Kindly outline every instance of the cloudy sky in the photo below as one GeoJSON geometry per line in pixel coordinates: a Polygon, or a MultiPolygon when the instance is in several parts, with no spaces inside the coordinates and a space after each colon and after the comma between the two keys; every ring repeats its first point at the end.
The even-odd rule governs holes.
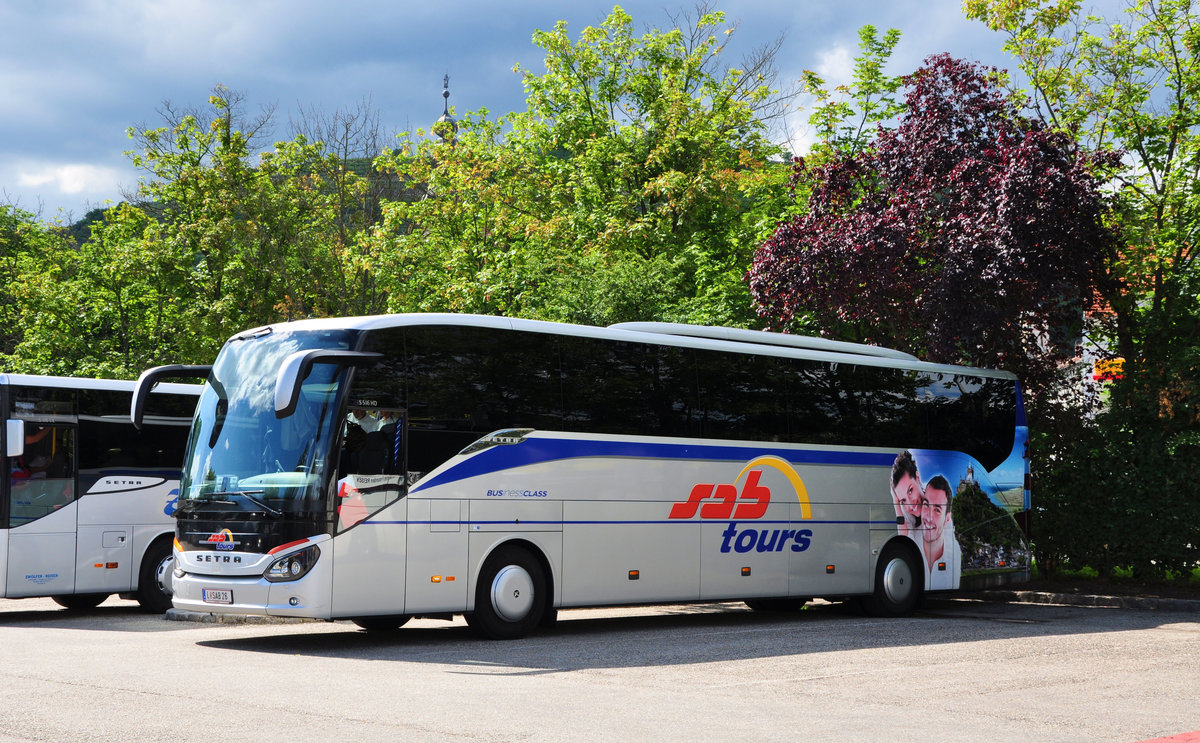
{"type": "MultiPolygon", "coordinates": [[[[140,177],[124,153],[133,146],[125,131],[134,124],[159,125],[165,100],[180,108],[202,108],[211,89],[219,84],[244,95],[248,113],[274,105],[275,134],[285,137],[289,121],[307,110],[346,111],[368,100],[388,132],[428,126],[442,111],[442,77],[450,74],[451,102],[459,114],[485,107],[495,116],[524,108],[523,88],[513,65],[540,72],[543,59],[530,34],[565,19],[573,40],[584,27],[602,22],[613,2],[528,0],[522,2],[343,0],[337,3],[307,0],[55,0],[0,0],[0,203],[14,204],[47,220],[80,218],[89,208],[117,203],[140,177]]],[[[963,18],[958,0],[729,0],[712,4],[738,26],[731,61],[784,35],[777,61],[781,83],[795,82],[803,69],[817,70],[836,82],[845,79],[857,47],[857,28],[866,23],[903,32],[889,73],[911,72],[925,56],[943,51],[1003,67],[1011,66],[995,33],[963,18]]],[[[638,28],[669,27],[668,17],[695,9],[693,1],[627,0],[619,4],[632,15],[638,28]]]]}

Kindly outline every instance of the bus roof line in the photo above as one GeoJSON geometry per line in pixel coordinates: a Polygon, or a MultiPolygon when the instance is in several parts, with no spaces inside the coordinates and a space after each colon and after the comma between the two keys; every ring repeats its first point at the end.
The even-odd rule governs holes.
{"type": "MultiPolygon", "coordinates": [[[[855,364],[878,367],[1012,379],[1017,379],[1011,371],[932,363],[898,352],[899,356],[870,355],[848,349],[837,351],[826,349],[763,343],[759,337],[761,331],[743,330],[759,342],[662,333],[649,333],[615,325],[607,327],[488,315],[449,313],[400,313],[398,314],[298,320],[273,326],[278,332],[288,327],[310,330],[335,329],[376,330],[385,328],[423,326],[455,326],[520,330],[566,336],[601,338],[745,353],[757,353],[780,356],[793,355],[821,362],[855,364]]],[[[878,351],[878,347],[864,345],[863,348],[878,351]]],[[[725,328],[716,330],[735,331],[740,329],[725,328]]]]}
{"type": "MultiPolygon", "coordinates": [[[[13,373],[1,373],[0,378],[0,385],[32,386],[43,387],[126,392],[134,389],[135,381],[128,380],[99,379],[84,377],[70,377],[47,375],[37,375],[13,373]]],[[[203,388],[202,384],[173,383],[160,383],[153,392],[199,395],[203,388]]]]}
{"type": "Polygon", "coordinates": [[[621,329],[647,333],[734,341],[742,343],[759,344],[854,354],[912,361],[920,361],[919,357],[897,350],[869,345],[808,336],[792,335],[745,329],[710,326],[697,326],[675,323],[653,322],[627,322],[608,325],[613,329],[621,329]]]}

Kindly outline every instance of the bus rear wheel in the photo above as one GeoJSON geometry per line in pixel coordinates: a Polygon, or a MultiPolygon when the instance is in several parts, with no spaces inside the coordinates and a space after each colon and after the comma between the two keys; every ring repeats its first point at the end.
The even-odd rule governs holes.
{"type": "Polygon", "coordinates": [[[91,594],[80,594],[52,596],[52,600],[60,606],[68,610],[75,611],[83,611],[95,608],[107,598],[109,594],[97,593],[91,594]]]}
{"type": "Polygon", "coordinates": [[[869,615],[879,617],[896,617],[908,614],[915,608],[921,596],[924,571],[918,568],[918,563],[911,550],[905,549],[894,542],[885,547],[877,563],[874,592],[869,596],[863,597],[861,605],[869,615]]]}
{"type": "Polygon", "coordinates": [[[539,561],[523,547],[505,545],[497,549],[485,562],[476,587],[474,614],[468,617],[468,623],[477,632],[490,639],[517,639],[526,635],[542,622],[547,603],[545,574],[539,561]]]}

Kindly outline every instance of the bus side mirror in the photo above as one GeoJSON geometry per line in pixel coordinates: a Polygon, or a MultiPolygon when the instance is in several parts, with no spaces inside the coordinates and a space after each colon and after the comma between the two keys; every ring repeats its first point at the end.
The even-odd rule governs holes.
{"type": "Polygon", "coordinates": [[[11,457],[23,456],[24,452],[25,433],[24,420],[20,419],[8,419],[6,422],[6,456],[11,457]]]}
{"type": "Polygon", "coordinates": [[[211,365],[169,365],[148,369],[142,373],[136,383],[131,402],[130,419],[136,429],[141,430],[145,404],[150,392],[159,381],[164,378],[186,378],[191,377],[206,378],[212,369],[211,365]]]}
{"type": "Polygon", "coordinates": [[[329,349],[316,349],[295,352],[285,359],[278,372],[276,382],[274,403],[276,419],[286,418],[294,413],[299,397],[303,381],[308,375],[314,363],[329,363],[347,366],[356,366],[373,364],[382,357],[381,353],[348,351],[329,349]]]}

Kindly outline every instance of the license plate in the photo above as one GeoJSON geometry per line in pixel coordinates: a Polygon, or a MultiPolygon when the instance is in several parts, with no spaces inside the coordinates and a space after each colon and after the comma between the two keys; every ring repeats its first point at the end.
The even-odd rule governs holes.
{"type": "Polygon", "coordinates": [[[222,604],[233,604],[232,590],[228,589],[202,589],[202,600],[207,603],[222,604]]]}

